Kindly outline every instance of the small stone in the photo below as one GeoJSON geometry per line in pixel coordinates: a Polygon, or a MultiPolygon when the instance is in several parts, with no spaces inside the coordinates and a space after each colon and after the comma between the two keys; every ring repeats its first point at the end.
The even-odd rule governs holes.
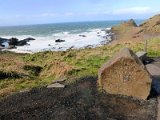
{"type": "Polygon", "coordinates": [[[65,40],[60,39],[56,39],[58,40],[55,40],[55,42],[65,42],[65,40]]]}
{"type": "Polygon", "coordinates": [[[48,85],[47,88],[64,88],[65,86],[65,85],[58,83],[53,83],[55,84],[48,85]]]}
{"type": "Polygon", "coordinates": [[[86,35],[78,35],[81,37],[86,37],[86,35]]]}

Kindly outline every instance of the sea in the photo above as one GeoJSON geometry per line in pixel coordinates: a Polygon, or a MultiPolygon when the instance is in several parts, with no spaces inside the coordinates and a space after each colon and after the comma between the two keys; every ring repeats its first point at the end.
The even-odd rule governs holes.
{"type": "MultiPolygon", "coordinates": [[[[109,33],[106,33],[106,30],[108,30],[113,26],[117,25],[124,21],[124,20],[117,20],[112,21],[101,21],[83,22],[79,22],[61,23],[45,24],[16,26],[10,26],[0,27],[0,37],[5,38],[10,38],[15,37],[19,39],[20,40],[22,40],[29,37],[35,38],[37,40],[30,41],[27,45],[18,47],[9,51],[12,51],[21,53],[32,53],[44,51],[64,51],[70,49],[77,49],[86,48],[87,46],[94,47],[100,46],[110,41],[105,36],[109,33]],[[65,42],[54,42],[58,39],[65,40],[65,42]]],[[[139,24],[143,22],[143,20],[135,20],[137,24],[139,24]]]]}

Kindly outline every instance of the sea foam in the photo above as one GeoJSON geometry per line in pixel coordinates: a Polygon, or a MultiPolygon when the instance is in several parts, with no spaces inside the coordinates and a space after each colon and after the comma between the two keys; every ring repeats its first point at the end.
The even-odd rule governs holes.
{"type": "MultiPolygon", "coordinates": [[[[54,34],[43,36],[45,35],[39,35],[35,36],[27,35],[9,36],[3,36],[1,37],[8,38],[15,37],[21,40],[26,38],[28,37],[32,37],[36,39],[37,40],[35,40],[28,42],[29,45],[22,46],[18,47],[15,49],[9,50],[11,51],[23,53],[32,53],[44,51],[49,51],[47,50],[54,51],[64,51],[68,49],[77,49],[84,48],[88,46],[93,47],[99,46],[110,41],[107,39],[106,38],[106,34],[105,30],[97,29],[90,29],[84,32],[76,33],[71,33],[66,31],[57,33],[52,33],[54,34]],[[66,41],[64,42],[55,42],[56,39],[61,39],[66,41]]],[[[108,27],[107,30],[109,29],[108,27]]]]}

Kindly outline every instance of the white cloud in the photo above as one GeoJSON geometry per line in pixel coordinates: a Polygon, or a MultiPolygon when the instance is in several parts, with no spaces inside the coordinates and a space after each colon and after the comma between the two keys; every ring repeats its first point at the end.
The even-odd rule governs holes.
{"type": "Polygon", "coordinates": [[[107,12],[95,12],[85,13],[81,15],[91,16],[104,15],[109,15],[111,13],[109,12],[105,11],[107,12]]]}
{"type": "Polygon", "coordinates": [[[67,16],[71,16],[75,14],[71,12],[70,12],[68,12],[63,15],[67,16]]]}
{"type": "Polygon", "coordinates": [[[54,17],[67,16],[73,16],[75,14],[71,12],[67,12],[65,13],[60,13],[62,14],[58,13],[43,13],[39,15],[35,15],[37,16],[40,17],[54,17]]]}
{"type": "Polygon", "coordinates": [[[42,13],[42,14],[38,16],[43,17],[54,17],[58,15],[55,13],[42,13]]]}
{"type": "Polygon", "coordinates": [[[132,7],[130,8],[126,8],[115,10],[114,9],[113,14],[117,15],[122,14],[144,14],[152,12],[151,8],[149,7],[132,7]]]}

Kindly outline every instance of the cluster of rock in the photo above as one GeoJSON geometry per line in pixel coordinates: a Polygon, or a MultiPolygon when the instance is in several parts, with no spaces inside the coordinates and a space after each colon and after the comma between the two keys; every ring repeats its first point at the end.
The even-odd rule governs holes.
{"type": "Polygon", "coordinates": [[[0,38],[0,48],[3,48],[1,49],[6,48],[11,49],[17,47],[15,46],[19,46],[30,45],[27,43],[31,41],[36,39],[30,37],[28,38],[26,38],[22,40],[20,40],[16,38],[12,38],[8,39],[4,38],[0,38]]]}

